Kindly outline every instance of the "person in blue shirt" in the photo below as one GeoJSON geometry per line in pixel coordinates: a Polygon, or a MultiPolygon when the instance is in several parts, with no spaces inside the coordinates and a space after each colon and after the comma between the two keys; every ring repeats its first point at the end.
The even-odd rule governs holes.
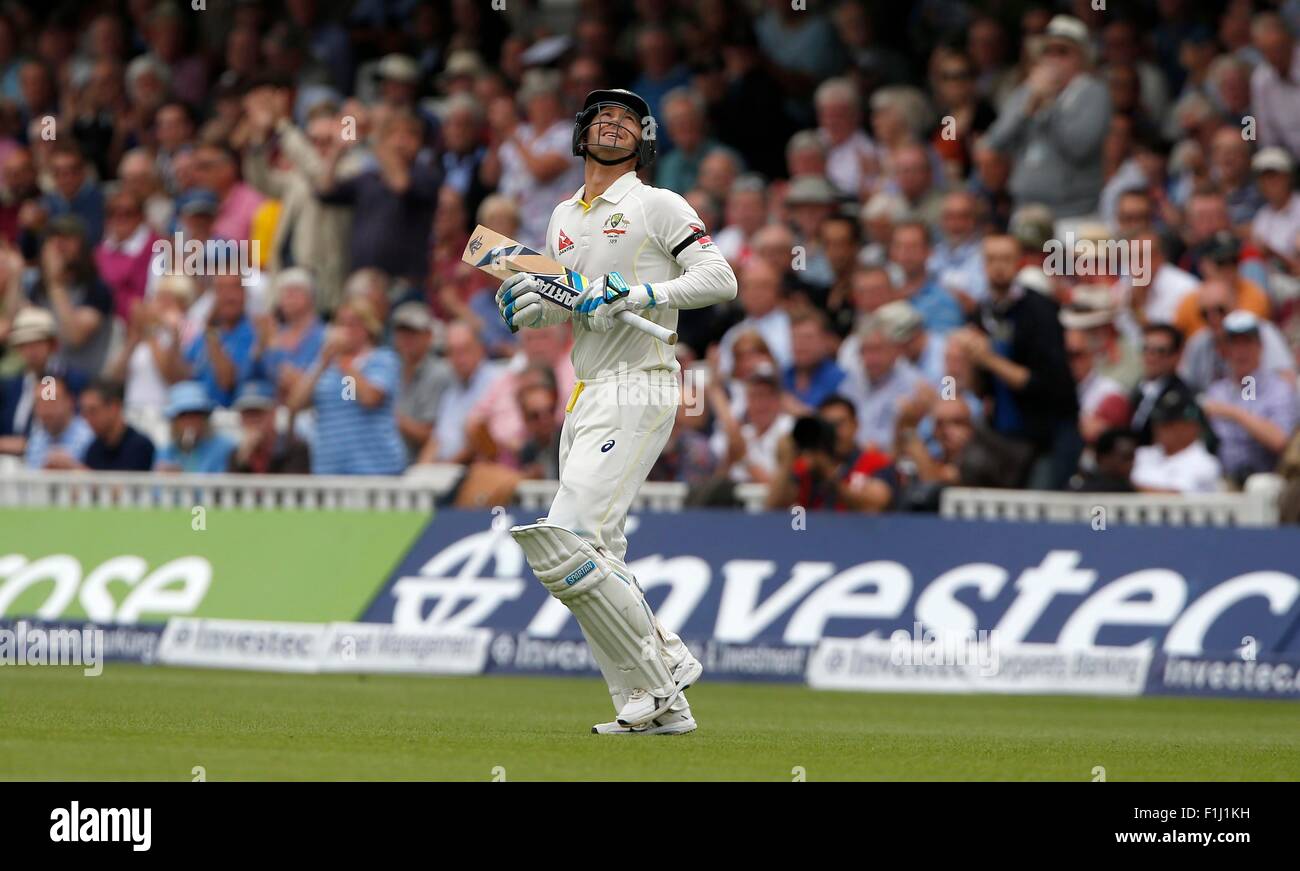
{"type": "Polygon", "coordinates": [[[245,310],[246,293],[239,273],[218,274],[212,280],[214,303],[205,329],[193,338],[183,352],[185,361],[190,368],[190,378],[205,385],[209,395],[218,405],[229,406],[239,386],[251,378],[255,360],[256,332],[245,310]]]}
{"type": "Polygon", "coordinates": [[[309,270],[298,266],[280,271],[275,282],[275,306],[282,320],[257,363],[257,377],[285,390],[300,373],[309,369],[317,361],[324,342],[325,328],[316,311],[316,297],[313,276],[309,270]]]}
{"type": "Polygon", "coordinates": [[[832,349],[829,320],[823,311],[813,309],[793,316],[791,322],[792,364],[783,372],[783,384],[786,391],[811,412],[836,393],[847,374],[837,365],[832,349]]]}
{"type": "Polygon", "coordinates": [[[28,469],[73,469],[79,467],[94,437],[91,427],[77,413],[76,398],[65,377],[57,374],[47,374],[42,378],[37,390],[33,412],[34,421],[26,445],[24,460],[28,469]]]}
{"type": "Polygon", "coordinates": [[[171,387],[164,413],[171,423],[171,442],[157,453],[155,467],[159,471],[176,471],[188,473],[214,474],[226,472],[230,455],[236,448],[235,441],[211,430],[209,419],[214,404],[204,385],[196,381],[181,381],[171,387]]]}
{"type": "Polygon", "coordinates": [[[899,297],[907,300],[920,313],[928,331],[942,334],[963,325],[966,319],[960,303],[941,284],[938,277],[929,271],[928,264],[931,253],[931,237],[928,227],[922,222],[912,221],[901,223],[894,228],[889,245],[891,271],[896,270],[899,277],[895,282],[899,297]]]}
{"type": "Polygon", "coordinates": [[[384,328],[372,306],[365,299],[353,297],[345,301],[336,312],[333,326],[327,333],[319,361],[292,385],[285,404],[295,412],[314,405],[317,414],[316,441],[311,454],[313,474],[401,475],[407,465],[407,453],[398,428],[396,402],[400,379],[400,362],[393,350],[373,344],[384,328]]]}

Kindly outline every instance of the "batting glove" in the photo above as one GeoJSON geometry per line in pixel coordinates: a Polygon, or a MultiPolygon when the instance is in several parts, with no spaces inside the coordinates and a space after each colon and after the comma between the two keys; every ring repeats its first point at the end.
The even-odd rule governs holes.
{"type": "Polygon", "coordinates": [[[592,283],[576,301],[574,307],[574,321],[580,326],[594,332],[606,332],[613,329],[621,312],[626,311],[636,312],[655,307],[656,301],[650,284],[629,286],[619,273],[613,272],[592,283]]]}
{"type": "Polygon", "coordinates": [[[543,299],[538,290],[542,284],[541,280],[529,273],[516,273],[505,280],[498,289],[496,299],[499,311],[507,325],[514,331],[522,327],[532,327],[540,325],[543,317],[543,299]]]}

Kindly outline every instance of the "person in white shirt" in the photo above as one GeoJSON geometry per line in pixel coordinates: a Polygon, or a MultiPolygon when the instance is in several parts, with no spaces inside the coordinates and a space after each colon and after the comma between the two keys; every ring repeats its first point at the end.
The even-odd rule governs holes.
{"type": "Polygon", "coordinates": [[[768,483],[777,467],[779,445],[782,438],[790,433],[795,422],[793,416],[782,411],[782,390],[777,369],[764,362],[745,380],[745,410],[742,417],[724,416],[709,444],[723,465],[729,466],[728,474],[732,481],[739,483],[751,482],[768,483]]]}
{"type": "Polygon", "coordinates": [[[1131,481],[1138,490],[1149,492],[1202,493],[1214,492],[1221,489],[1222,468],[1220,462],[1205,447],[1201,440],[1202,424],[1194,400],[1183,391],[1171,390],[1162,396],[1151,413],[1154,444],[1137,449],[1131,481]]]}
{"type": "Polygon", "coordinates": [[[1251,234],[1257,246],[1283,263],[1284,270],[1295,274],[1300,273],[1300,259],[1297,248],[1300,238],[1300,194],[1294,193],[1292,180],[1293,163],[1286,151],[1280,148],[1266,148],[1253,157],[1251,166],[1256,178],[1256,184],[1266,203],[1257,213],[1251,224],[1251,234]]]}
{"type": "Polygon", "coordinates": [[[818,122],[818,135],[826,150],[826,176],[841,193],[857,198],[873,185],[877,177],[878,164],[875,144],[862,129],[859,94],[853,82],[846,78],[833,78],[825,81],[815,90],[814,99],[818,122]]]}
{"type": "Polygon", "coordinates": [[[508,326],[535,328],[572,320],[575,334],[572,356],[577,381],[567,403],[559,455],[560,487],[545,519],[509,530],[541,583],[573,613],[605,678],[617,714],[614,721],[593,726],[596,734],[677,734],[697,728],[683,692],[702,675],[702,666],[677,636],[655,619],[626,560],[627,544],[624,526],[631,504],[669,438],[681,401],[680,366],[670,345],[624,321],[629,315],[647,319],[666,330],[676,330],[679,310],[702,308],[734,299],[737,279],[694,209],[678,193],[642,184],[635,171],[654,162],[657,140],[649,134],[655,122],[644,99],[626,90],[602,90],[589,93],[572,131],[571,154],[582,158],[583,186],[553,209],[545,235],[545,254],[587,278],[571,311],[543,297],[544,283],[538,276],[519,272],[502,283],[496,300],[508,326]]]}

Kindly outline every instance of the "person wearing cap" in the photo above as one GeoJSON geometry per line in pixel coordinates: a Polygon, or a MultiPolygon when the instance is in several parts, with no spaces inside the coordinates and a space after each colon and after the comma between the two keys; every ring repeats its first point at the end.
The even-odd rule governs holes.
{"type": "Polygon", "coordinates": [[[1254,313],[1239,310],[1227,314],[1223,325],[1229,374],[1207,387],[1201,406],[1219,440],[1219,458],[1228,477],[1240,484],[1253,473],[1273,471],[1288,440],[1300,424],[1300,405],[1295,382],[1262,365],[1261,321],[1254,313]]]}
{"type": "Polygon", "coordinates": [[[259,356],[255,374],[286,392],[296,377],[310,368],[319,356],[324,341],[325,327],[317,312],[314,277],[311,271],[300,267],[291,267],[278,273],[274,282],[275,308],[279,315],[278,326],[273,337],[259,336],[259,344],[265,340],[266,344],[259,356]]]}
{"type": "Polygon", "coordinates": [[[1010,187],[1018,205],[1034,202],[1049,206],[1058,217],[1075,217],[1095,213],[1103,183],[1103,144],[1110,126],[1111,108],[1107,87],[1091,73],[1092,40],[1085,23],[1068,15],[1056,15],[1049,22],[1040,56],[1034,63],[1025,82],[1011,94],[988,133],[988,144],[1014,157],[1010,187]]]}
{"type": "Polygon", "coordinates": [[[1085,444],[1092,444],[1101,433],[1110,428],[1127,424],[1131,414],[1125,386],[1102,371],[1102,362],[1107,359],[1113,338],[1114,308],[1070,308],[1062,311],[1060,317],[1064,332],[1065,350],[1071,373],[1075,381],[1079,405],[1079,430],[1085,444]]]}
{"type": "MultiPolygon", "coordinates": [[[[1272,305],[1267,293],[1257,284],[1241,274],[1238,264],[1241,253],[1241,243],[1231,231],[1223,230],[1206,239],[1194,252],[1198,271],[1206,282],[1213,281],[1221,283],[1231,290],[1231,298],[1227,304],[1227,311],[1239,309],[1253,312],[1262,319],[1270,318],[1272,305]]],[[[1173,324],[1190,337],[1207,326],[1205,313],[1200,306],[1200,294],[1188,294],[1181,302],[1175,312],[1173,324]]]]}
{"type": "Polygon", "coordinates": [[[1293,182],[1293,163],[1290,156],[1284,149],[1274,147],[1262,150],[1252,159],[1251,167],[1255,175],[1255,183],[1265,202],[1251,223],[1251,236],[1255,245],[1269,257],[1279,260],[1280,271],[1300,277],[1300,193],[1295,193],[1293,182]]]}
{"type": "Polygon", "coordinates": [[[937,389],[941,388],[944,377],[948,374],[946,362],[946,337],[934,334],[927,330],[919,312],[906,300],[894,300],[879,307],[875,312],[891,339],[898,344],[901,357],[917,369],[931,386],[937,389]]]}
{"type": "Polygon", "coordinates": [[[841,197],[831,183],[821,176],[803,176],[793,180],[786,189],[784,204],[787,221],[796,234],[795,244],[805,252],[800,271],[804,284],[812,285],[814,302],[824,304],[828,288],[835,280],[834,270],[821,246],[820,232],[823,225],[836,211],[841,197]]]}
{"type": "Polygon", "coordinates": [[[572,122],[564,117],[560,96],[559,74],[553,71],[531,70],[525,77],[518,94],[518,104],[524,115],[524,121],[518,118],[513,104],[502,98],[488,107],[488,122],[494,132],[487,162],[499,165],[498,192],[515,198],[520,204],[521,226],[518,241],[540,250],[547,244],[546,229],[554,204],[568,198],[583,182],[582,165],[572,160],[572,122]]]}
{"type": "Polygon", "coordinates": [[[282,434],[277,432],[276,409],[276,389],[268,381],[254,380],[242,384],[231,408],[239,413],[241,434],[239,445],[229,456],[228,472],[248,474],[307,474],[311,472],[310,453],[307,445],[289,429],[282,434]]]}
{"type": "Polygon", "coordinates": [[[50,311],[56,320],[63,359],[69,366],[86,373],[99,373],[108,357],[113,335],[113,301],[111,292],[99,277],[86,241],[85,228],[80,218],[71,213],[51,219],[40,253],[40,270],[35,284],[28,292],[29,301],[50,311]]]}
{"type": "Polygon", "coordinates": [[[47,214],[52,218],[63,216],[75,216],[81,220],[83,237],[90,246],[98,243],[104,228],[104,198],[102,189],[92,178],[87,169],[85,157],[76,143],[69,141],[59,141],[53,146],[48,159],[54,185],[42,198],[41,202],[47,214]]]}
{"type": "Polygon", "coordinates": [[[24,452],[24,464],[29,469],[74,469],[79,468],[91,443],[95,436],[89,425],[77,412],[77,397],[65,374],[47,373],[42,379],[33,408],[33,421],[24,452]]]}
{"type": "Polygon", "coordinates": [[[209,418],[215,405],[203,383],[190,380],[177,382],[170,388],[164,413],[170,424],[170,441],[155,454],[155,471],[207,474],[224,473],[227,469],[230,456],[236,448],[236,443],[225,435],[212,431],[209,418]]]}
{"type": "Polygon", "coordinates": [[[449,363],[433,353],[435,321],[427,305],[418,301],[410,301],[395,307],[392,317],[392,344],[401,362],[401,373],[396,409],[398,426],[411,458],[415,458],[432,433],[441,396],[454,379],[449,363]]]}
{"type": "Polygon", "coordinates": [[[292,413],[313,406],[317,414],[316,438],[311,457],[313,474],[399,475],[406,469],[408,459],[396,421],[395,402],[399,386],[400,362],[391,348],[375,346],[383,326],[371,305],[360,298],[348,298],[337,311],[316,364],[292,383],[285,402],[292,413]]]}
{"type": "MultiPolygon", "coordinates": [[[[1229,375],[1227,335],[1225,329],[1225,319],[1233,309],[1234,294],[1231,286],[1219,279],[1202,284],[1195,295],[1199,314],[1208,326],[1186,340],[1186,346],[1179,368],[1179,374],[1193,390],[1202,391],[1215,381],[1229,375]]],[[[1262,345],[1262,367],[1294,380],[1296,373],[1295,359],[1283,332],[1269,320],[1259,319],[1259,332],[1262,345]]]]}
{"type": "Polygon", "coordinates": [[[1201,415],[1193,397],[1185,391],[1171,390],[1162,394],[1150,414],[1153,443],[1137,448],[1130,480],[1139,491],[1148,492],[1202,493],[1222,490],[1223,469],[1219,460],[1207,450],[1201,438],[1202,428],[1201,415]]]}
{"type": "MultiPolygon", "coordinates": [[[[54,318],[47,310],[30,306],[19,310],[12,323],[7,340],[9,348],[16,349],[23,362],[23,371],[0,380],[0,454],[22,455],[26,447],[27,438],[35,418],[33,413],[43,377],[48,373],[64,372],[65,368],[58,354],[57,328],[54,318]]],[[[75,381],[82,380],[79,374],[70,377],[75,381]]]]}
{"type": "Polygon", "coordinates": [[[96,436],[88,447],[82,461],[83,467],[95,471],[127,471],[146,472],[152,470],[155,460],[155,447],[152,441],[127,423],[124,416],[124,392],[120,383],[101,378],[94,381],[82,392],[80,399],[81,414],[96,436]]]}
{"type": "Polygon", "coordinates": [[[125,406],[128,412],[161,414],[171,384],[186,377],[187,371],[181,353],[183,347],[186,312],[198,293],[197,285],[193,278],[182,274],[163,274],[153,284],[153,296],[137,304],[127,325],[126,341],[109,360],[102,374],[107,378],[125,385],[125,406]]]}

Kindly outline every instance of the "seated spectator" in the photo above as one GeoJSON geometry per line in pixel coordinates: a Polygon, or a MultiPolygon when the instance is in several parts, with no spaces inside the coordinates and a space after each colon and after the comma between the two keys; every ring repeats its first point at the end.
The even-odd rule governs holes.
{"type": "Polygon", "coordinates": [[[64,215],[50,222],[48,235],[41,247],[39,271],[36,282],[28,291],[29,301],[53,313],[58,328],[62,357],[69,367],[88,374],[100,372],[109,354],[113,332],[113,304],[111,292],[98,276],[92,257],[86,246],[86,233],[81,219],[74,215],[64,215]]]}
{"type": "Polygon", "coordinates": [[[898,297],[908,301],[921,315],[927,330],[937,333],[944,333],[961,325],[966,320],[961,305],[928,268],[931,257],[930,234],[928,228],[920,222],[905,222],[895,228],[889,247],[891,265],[897,274],[895,282],[898,297]]]}
{"type": "Polygon", "coordinates": [[[197,285],[191,277],[178,274],[162,275],[156,282],[153,297],[144,299],[134,307],[128,325],[125,343],[107,363],[104,372],[105,377],[125,384],[125,407],[130,412],[144,411],[161,413],[171,384],[186,377],[188,370],[181,355],[182,336],[187,310],[197,295],[197,285]]]}
{"type": "Polygon", "coordinates": [[[261,377],[269,382],[285,395],[296,379],[316,362],[324,342],[325,327],[318,314],[314,280],[310,271],[299,266],[280,271],[274,282],[275,308],[281,318],[273,337],[266,335],[269,331],[264,328],[259,336],[259,346],[265,345],[260,354],[257,367],[261,377]]]}
{"type": "Polygon", "coordinates": [[[151,265],[154,255],[154,244],[159,238],[146,221],[141,203],[132,195],[124,190],[119,190],[108,197],[106,231],[94,254],[95,263],[100,275],[112,293],[115,315],[129,323],[134,307],[145,297],[151,276],[151,265]]]}
{"type": "Polygon", "coordinates": [[[923,390],[900,408],[896,430],[896,460],[894,464],[898,490],[897,505],[902,510],[934,512],[938,510],[940,491],[947,486],[1008,488],[1023,486],[1033,456],[1029,447],[997,435],[973,416],[971,403],[961,396],[945,400],[932,390],[923,390]],[[922,437],[922,427],[928,423],[934,434],[934,447],[928,446],[922,437]]]}
{"type": "Polygon", "coordinates": [[[1213,492],[1221,489],[1222,468],[1219,461],[1206,449],[1201,437],[1201,415],[1192,396],[1182,391],[1170,391],[1163,395],[1151,412],[1153,444],[1137,448],[1131,478],[1133,485],[1143,492],[1177,492],[1182,493],[1213,492]]]}
{"type": "Polygon", "coordinates": [[[90,426],[77,412],[76,397],[65,376],[46,374],[34,401],[33,413],[34,421],[25,447],[24,462],[28,469],[72,469],[79,468],[95,435],[90,426]]]}
{"type": "Polygon", "coordinates": [[[397,424],[395,409],[400,377],[400,361],[391,349],[374,345],[383,328],[371,305],[359,298],[348,298],[338,309],[317,363],[292,385],[285,403],[293,413],[312,405],[317,412],[316,439],[311,456],[313,473],[336,475],[397,475],[407,467],[407,456],[397,424]]]}
{"type": "Polygon", "coordinates": [[[87,449],[82,461],[83,467],[95,471],[121,471],[148,472],[154,468],[155,448],[151,440],[126,423],[124,416],[124,390],[120,383],[98,378],[82,392],[80,400],[81,413],[96,436],[87,449]]]}
{"type": "Polygon", "coordinates": [[[804,416],[794,422],[790,435],[782,438],[778,446],[777,469],[770,483],[767,503],[769,508],[778,509],[796,506],[809,510],[860,511],[879,511],[889,505],[893,492],[885,481],[855,471],[851,459],[847,461],[839,454],[841,446],[836,427],[822,417],[804,416]]]}
{"type": "Polygon", "coordinates": [[[1137,434],[1125,428],[1117,427],[1104,431],[1093,444],[1093,467],[1082,471],[1069,484],[1070,489],[1076,492],[1095,493],[1125,493],[1135,491],[1131,480],[1136,453],[1139,447],[1137,434]]]}
{"type": "MultiPolygon", "coordinates": [[[[1141,447],[1152,443],[1151,412],[1166,393],[1174,392],[1192,394],[1191,390],[1177,373],[1179,359],[1182,352],[1182,336],[1175,326],[1163,323],[1150,324],[1144,329],[1143,358],[1143,376],[1130,395],[1129,402],[1133,412],[1128,425],[1136,434],[1141,447]]],[[[1202,416],[1203,434],[1212,437],[1208,424],[1202,416]]]]}
{"type": "Polygon", "coordinates": [[[505,365],[487,360],[484,347],[472,327],[467,323],[458,320],[447,328],[446,357],[451,366],[453,377],[451,384],[443,391],[436,413],[433,433],[420,451],[419,463],[450,462],[465,463],[474,458],[474,447],[469,441],[466,423],[471,411],[488,392],[494,383],[505,374],[505,365]]]}
{"type": "Polygon", "coordinates": [[[1276,261],[1276,271],[1300,278],[1300,193],[1295,193],[1293,185],[1293,160],[1283,148],[1266,148],[1255,156],[1251,164],[1257,186],[1265,202],[1251,223],[1251,237],[1255,246],[1261,250],[1267,258],[1276,261]]]}
{"type": "Polygon", "coordinates": [[[526,431],[525,439],[518,451],[518,464],[525,477],[532,479],[559,480],[560,447],[562,427],[556,416],[558,401],[553,385],[535,384],[520,389],[517,400],[526,431]]]}
{"type": "Polygon", "coordinates": [[[1107,312],[1081,312],[1067,309],[1061,312],[1061,323],[1066,328],[1064,333],[1065,348],[1070,370],[1075,382],[1079,406],[1079,431],[1085,443],[1091,445],[1101,433],[1109,429],[1127,425],[1131,412],[1125,387],[1113,378],[1102,372],[1099,360],[1105,352],[1095,345],[1093,327],[1102,324],[1095,318],[1112,316],[1107,312]]]}
{"type": "Polygon", "coordinates": [[[236,473],[267,474],[308,474],[311,470],[309,449],[305,443],[291,432],[278,433],[276,423],[276,390],[269,382],[255,380],[242,384],[232,406],[240,415],[241,438],[237,448],[229,456],[228,471],[236,473]]]}
{"type": "MultiPolygon", "coordinates": [[[[896,294],[888,271],[882,266],[868,266],[855,270],[852,280],[852,299],[854,311],[854,330],[841,341],[837,353],[837,363],[847,372],[855,370],[859,364],[858,330],[874,313],[893,301],[905,302],[896,298],[896,294]]],[[[915,312],[915,308],[906,302],[910,311],[915,312]]],[[[919,312],[916,318],[920,321],[919,312]]]]}
{"type": "Polygon", "coordinates": [[[862,101],[853,80],[847,77],[828,79],[820,84],[813,95],[818,124],[817,134],[826,150],[826,175],[842,195],[857,198],[870,190],[875,182],[878,169],[875,145],[863,129],[861,114],[862,101]]]}
{"type": "Polygon", "coordinates": [[[896,300],[880,307],[877,311],[888,336],[899,345],[902,358],[918,370],[932,387],[938,389],[943,386],[944,378],[950,374],[946,363],[946,337],[932,333],[926,329],[919,312],[905,300],[896,300]]]}
{"type": "Polygon", "coordinates": [[[791,432],[795,419],[782,411],[783,402],[778,371],[769,364],[762,364],[747,378],[745,412],[740,416],[734,415],[720,388],[713,389],[710,400],[720,421],[711,444],[715,454],[733,482],[769,483],[777,469],[777,448],[781,438],[791,432]]]}
{"type": "Polygon", "coordinates": [[[924,381],[922,374],[903,358],[900,346],[888,332],[885,321],[878,313],[858,330],[860,363],[846,378],[842,394],[855,403],[859,425],[858,445],[888,450],[893,444],[896,419],[900,403],[915,392],[924,381]]]}
{"type": "Polygon", "coordinates": [[[227,470],[229,457],[236,447],[235,442],[211,429],[209,417],[215,406],[203,383],[195,381],[181,381],[171,387],[164,412],[170,423],[170,442],[155,454],[155,467],[156,471],[210,474],[222,473],[227,470]]]}
{"type": "Polygon", "coordinates": [[[723,146],[708,135],[704,101],[698,94],[685,87],[674,89],[665,94],[661,102],[664,127],[672,139],[673,149],[655,162],[655,184],[684,195],[694,187],[701,162],[709,152],[723,146]]]}
{"type": "Polygon", "coordinates": [[[89,247],[97,244],[104,230],[104,200],[103,191],[92,177],[83,154],[74,141],[60,141],[55,144],[48,156],[53,185],[41,201],[47,215],[51,218],[75,218],[83,239],[89,247]]]}
{"type": "Polygon", "coordinates": [[[1198,286],[1196,277],[1166,260],[1164,241],[1153,232],[1142,232],[1132,240],[1150,252],[1149,283],[1139,284],[1130,276],[1123,278],[1123,286],[1127,295],[1128,302],[1141,324],[1161,323],[1172,324],[1176,319],[1179,308],[1187,298],[1194,297],[1198,286]]]}
{"type": "Polygon", "coordinates": [[[723,334],[719,347],[720,370],[724,374],[730,374],[734,366],[732,347],[740,335],[750,332],[758,333],[778,366],[783,370],[792,363],[790,316],[781,305],[780,274],[765,262],[755,260],[742,272],[739,282],[738,299],[745,317],[723,334]]]}
{"type": "Polygon", "coordinates": [[[847,374],[836,364],[833,352],[834,348],[827,318],[821,311],[813,309],[797,314],[791,319],[792,363],[783,372],[783,386],[806,413],[837,393],[847,374]]]}
{"type": "Polygon", "coordinates": [[[711,449],[707,425],[709,419],[702,407],[692,405],[684,401],[678,408],[674,426],[665,446],[647,478],[652,481],[681,481],[697,492],[715,477],[719,461],[711,449]]]}
{"type": "Polygon", "coordinates": [[[240,385],[251,378],[255,361],[256,332],[246,310],[246,290],[241,276],[235,272],[215,275],[212,280],[213,305],[201,333],[195,336],[183,350],[184,360],[189,369],[188,378],[203,383],[209,395],[219,405],[228,407],[240,385]]]}
{"type": "Polygon", "coordinates": [[[416,300],[398,305],[393,314],[393,346],[400,359],[401,369],[396,408],[398,426],[411,459],[415,458],[432,433],[438,407],[443,391],[451,384],[453,376],[450,365],[433,352],[435,323],[426,305],[416,300]]]}
{"type": "Polygon", "coordinates": [[[766,185],[762,179],[751,174],[741,176],[734,182],[725,202],[724,220],[722,229],[713,235],[719,251],[736,269],[743,269],[754,254],[752,242],[755,235],[767,222],[766,185]]]}
{"type": "MultiPolygon", "coordinates": [[[[1240,275],[1237,266],[1240,255],[1240,243],[1230,232],[1220,231],[1194,251],[1200,273],[1205,280],[1222,282],[1229,290],[1228,311],[1240,309],[1252,312],[1262,319],[1270,318],[1271,304],[1266,293],[1255,283],[1240,275]]],[[[1207,314],[1201,309],[1198,295],[1187,295],[1176,310],[1173,322],[1189,339],[1207,325],[1207,314]]]]}
{"type": "Polygon", "coordinates": [[[963,312],[970,312],[988,293],[980,241],[978,203],[974,194],[967,191],[955,191],[944,196],[940,220],[943,237],[934,247],[927,264],[928,273],[937,277],[938,283],[961,304],[963,312]]]}
{"type": "MultiPolygon", "coordinates": [[[[537,370],[544,372],[549,385],[567,402],[576,381],[570,351],[572,346],[570,325],[559,324],[542,328],[521,331],[519,338],[520,351],[507,363],[507,371],[491,385],[460,422],[473,437],[478,449],[503,462],[510,463],[527,439],[527,428],[516,396],[526,386],[535,386],[537,370]]],[[[564,407],[556,409],[557,422],[563,424],[564,407]]]]}
{"type": "Polygon", "coordinates": [[[1262,345],[1259,320],[1252,312],[1234,311],[1224,321],[1228,375],[1210,385],[1200,405],[1219,440],[1219,458],[1228,477],[1241,484],[1250,474],[1273,471],[1290,436],[1300,422],[1300,410],[1295,384],[1261,365],[1262,345]]]}
{"type": "MultiPolygon", "coordinates": [[[[1227,335],[1224,327],[1226,317],[1232,310],[1233,293],[1230,286],[1221,281],[1211,280],[1202,284],[1196,295],[1200,315],[1208,326],[1195,334],[1188,340],[1177,372],[1192,390],[1201,392],[1214,382],[1227,376],[1229,372],[1227,335]]],[[[1271,321],[1257,319],[1262,349],[1261,365],[1264,369],[1282,374],[1294,382],[1296,368],[1295,359],[1281,331],[1271,321]]]]}
{"type": "MultiPolygon", "coordinates": [[[[14,318],[8,337],[8,343],[22,359],[22,371],[0,380],[0,454],[20,455],[24,453],[27,438],[34,420],[33,412],[43,375],[65,371],[58,354],[57,326],[53,316],[45,309],[29,306],[21,309],[14,318]]],[[[80,373],[67,373],[75,383],[80,381],[80,373]]]]}

